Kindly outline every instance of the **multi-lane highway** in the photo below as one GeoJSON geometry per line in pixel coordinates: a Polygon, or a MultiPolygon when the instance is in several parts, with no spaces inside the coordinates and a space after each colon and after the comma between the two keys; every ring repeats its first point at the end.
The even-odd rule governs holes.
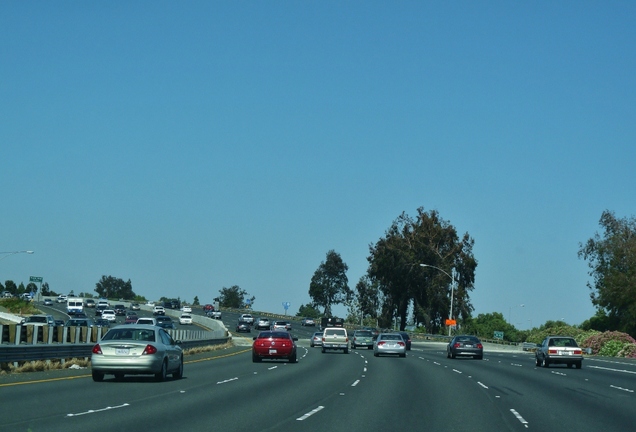
{"type": "MultiPolygon", "coordinates": [[[[536,368],[532,354],[520,352],[487,352],[483,361],[446,358],[444,344],[415,343],[406,358],[373,357],[370,350],[353,350],[350,354],[334,353],[322,354],[319,348],[309,348],[307,337],[313,330],[297,326],[292,330],[299,335],[299,363],[272,362],[252,363],[248,346],[238,346],[215,353],[186,358],[184,378],[159,383],[148,377],[127,377],[120,383],[108,378],[102,383],[93,382],[87,369],[28,374],[21,377],[0,376],[0,395],[3,411],[0,421],[0,431],[93,431],[132,430],[321,431],[429,430],[434,431],[524,431],[530,429],[548,431],[633,431],[636,415],[636,363],[630,360],[587,358],[581,371],[564,367],[536,368]]],[[[224,319],[231,331],[234,324],[234,316],[225,313],[224,319]]]]}

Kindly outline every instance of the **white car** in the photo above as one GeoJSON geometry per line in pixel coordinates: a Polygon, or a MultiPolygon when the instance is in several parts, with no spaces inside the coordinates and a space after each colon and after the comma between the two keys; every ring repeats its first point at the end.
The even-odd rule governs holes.
{"type": "Polygon", "coordinates": [[[56,300],[57,303],[66,303],[68,297],[65,295],[59,295],[57,299],[56,300]]]}
{"type": "Polygon", "coordinates": [[[165,310],[163,306],[158,306],[158,305],[153,307],[153,315],[157,316],[158,315],[165,315],[165,310]]]}
{"type": "Polygon", "coordinates": [[[139,317],[136,323],[137,324],[156,325],[157,323],[156,319],[155,318],[143,317],[139,317]]]}
{"type": "Polygon", "coordinates": [[[182,325],[191,325],[193,324],[192,317],[190,314],[187,314],[183,313],[179,318],[179,323],[182,325]]]}
{"type": "Polygon", "coordinates": [[[239,321],[243,321],[248,323],[251,325],[255,324],[254,323],[254,317],[250,314],[243,314],[239,316],[239,321]]]}
{"type": "Polygon", "coordinates": [[[183,306],[181,309],[182,312],[185,313],[192,313],[192,308],[189,306],[183,306]]]}
{"type": "Polygon", "coordinates": [[[104,319],[108,320],[110,322],[116,322],[116,315],[114,310],[108,309],[106,309],[102,311],[101,318],[104,319]]]}

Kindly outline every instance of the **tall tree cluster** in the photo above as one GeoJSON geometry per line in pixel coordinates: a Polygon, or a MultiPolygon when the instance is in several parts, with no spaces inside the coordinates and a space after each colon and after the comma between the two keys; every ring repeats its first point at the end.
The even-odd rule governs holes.
{"type": "Polygon", "coordinates": [[[590,269],[589,274],[594,281],[587,284],[591,291],[590,295],[592,303],[597,307],[597,317],[604,317],[604,329],[620,330],[636,336],[636,218],[617,218],[614,213],[607,210],[602,213],[599,223],[603,230],[602,234],[597,233],[584,244],[580,244],[579,257],[587,261],[590,269]]]}
{"type": "Polygon", "coordinates": [[[255,300],[255,297],[248,294],[246,290],[242,289],[237,285],[235,285],[228,288],[224,287],[219,291],[220,295],[215,301],[218,299],[220,306],[226,308],[233,308],[237,309],[247,307],[247,306],[252,307],[255,300]]]}
{"type": "Polygon", "coordinates": [[[130,300],[134,299],[136,296],[132,289],[132,284],[130,278],[127,282],[120,278],[116,278],[112,276],[107,276],[103,275],[100,280],[96,285],[95,291],[101,298],[120,298],[130,300]]]}
{"type": "Polygon", "coordinates": [[[413,307],[416,322],[425,323],[428,332],[437,333],[450,315],[451,291],[453,295],[453,318],[464,320],[469,318],[473,309],[470,300],[469,294],[473,289],[477,262],[472,253],[474,241],[466,232],[460,239],[454,226],[442,218],[437,211],[425,211],[420,206],[414,219],[403,212],[392,224],[383,237],[370,246],[368,276],[370,280],[377,284],[383,298],[380,317],[380,326],[389,327],[393,319],[398,317],[400,329],[404,329],[407,323],[409,307],[413,307]],[[419,264],[425,264],[430,267],[423,267],[419,264]]]}
{"type": "Polygon", "coordinates": [[[325,261],[321,262],[311,279],[309,290],[309,294],[312,299],[312,304],[317,307],[322,307],[324,316],[332,316],[332,305],[349,302],[354,294],[348,285],[348,279],[346,275],[348,267],[339,254],[333,250],[327,252],[325,261]]]}

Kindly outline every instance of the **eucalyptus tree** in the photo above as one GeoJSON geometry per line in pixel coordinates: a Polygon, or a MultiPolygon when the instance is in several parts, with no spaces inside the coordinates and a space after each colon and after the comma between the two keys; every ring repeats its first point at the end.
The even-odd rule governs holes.
{"type": "Polygon", "coordinates": [[[236,309],[245,307],[248,303],[252,307],[255,300],[255,296],[250,296],[245,290],[240,288],[237,284],[233,286],[228,288],[224,286],[219,292],[220,294],[218,298],[219,303],[221,307],[230,308],[234,308],[236,309]]]}
{"type": "Polygon", "coordinates": [[[636,336],[636,218],[616,218],[613,212],[607,210],[602,213],[599,223],[603,230],[603,235],[597,233],[584,244],[580,244],[579,257],[587,261],[590,268],[589,274],[593,279],[593,283],[586,283],[591,291],[590,297],[592,302],[597,308],[597,316],[603,318],[604,326],[614,330],[620,330],[636,336]]]}
{"type": "Polygon", "coordinates": [[[100,280],[96,284],[95,292],[102,298],[121,298],[129,300],[134,299],[136,295],[132,289],[132,284],[130,279],[125,282],[120,278],[116,278],[112,276],[107,276],[103,275],[100,280]]]}
{"type": "Polygon", "coordinates": [[[312,304],[319,307],[322,307],[324,316],[331,316],[333,305],[344,303],[349,301],[353,294],[352,290],[348,287],[348,279],[346,275],[348,267],[339,254],[333,250],[329,250],[326,255],[326,259],[318,267],[311,279],[309,290],[309,295],[312,299],[312,304]]]}
{"type": "Polygon", "coordinates": [[[442,218],[436,210],[426,212],[420,206],[414,219],[402,213],[376,243],[369,246],[370,252],[368,276],[377,282],[384,296],[382,307],[382,324],[390,323],[394,317],[399,319],[400,330],[406,326],[409,305],[413,303],[416,322],[423,322],[429,332],[438,332],[450,315],[451,293],[453,298],[454,317],[468,318],[473,310],[468,293],[474,289],[474,275],[477,263],[472,253],[474,241],[466,232],[460,239],[454,226],[442,218]],[[420,266],[425,263],[427,267],[420,266]]]}

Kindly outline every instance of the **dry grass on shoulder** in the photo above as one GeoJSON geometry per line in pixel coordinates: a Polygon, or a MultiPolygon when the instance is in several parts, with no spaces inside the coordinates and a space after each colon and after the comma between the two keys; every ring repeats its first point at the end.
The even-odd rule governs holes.
{"type": "MultiPolygon", "coordinates": [[[[89,368],[91,363],[89,359],[79,359],[75,358],[67,360],[63,363],[58,360],[45,360],[37,361],[19,362],[17,367],[12,363],[4,363],[0,364],[0,375],[5,374],[36,372],[40,372],[52,370],[58,370],[72,368],[89,368]]],[[[184,349],[184,356],[187,356],[226,349],[233,347],[232,342],[227,342],[223,344],[184,349]]]]}
{"type": "Polygon", "coordinates": [[[72,368],[86,368],[90,366],[90,360],[80,359],[75,358],[67,360],[63,363],[59,360],[52,360],[48,361],[44,360],[37,361],[19,362],[17,367],[12,363],[2,363],[0,366],[0,374],[24,373],[31,372],[40,372],[52,370],[58,370],[72,368]]]}

